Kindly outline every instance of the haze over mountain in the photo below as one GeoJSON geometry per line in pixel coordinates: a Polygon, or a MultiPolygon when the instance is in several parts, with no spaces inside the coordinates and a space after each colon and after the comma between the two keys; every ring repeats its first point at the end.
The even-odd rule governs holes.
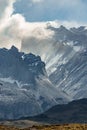
{"type": "Polygon", "coordinates": [[[30,51],[36,54],[39,54],[45,62],[46,64],[46,69],[50,79],[53,84],[59,89],[65,92],[69,95],[74,99],[87,98],[87,84],[86,86],[87,80],[86,82],[87,74],[86,75],[87,67],[87,60],[86,62],[87,56],[87,27],[85,26],[81,26],[77,28],[73,27],[74,28],[67,28],[63,26],[57,27],[53,27],[50,23],[47,28],[49,30],[53,31],[54,33],[53,37],[49,40],[48,38],[48,43],[46,40],[40,41],[39,42],[35,39],[33,39],[31,40],[31,44],[29,44],[28,43],[29,39],[25,40],[24,39],[23,49],[24,47],[26,52],[26,47],[28,47],[28,45],[30,45],[30,51]],[[36,44],[37,45],[34,50],[34,45],[36,44]],[[40,49],[37,48],[41,47],[40,48],[40,49]]]}
{"type": "MultiPolygon", "coordinates": [[[[9,0],[0,0],[0,6],[1,4],[0,13],[0,45],[1,49],[3,47],[9,48],[13,45],[14,45],[18,48],[23,50],[23,51],[27,50],[27,52],[28,52],[32,51],[28,48],[30,47],[29,44],[31,45],[31,41],[33,44],[34,38],[36,42],[37,41],[35,45],[38,46],[37,43],[41,42],[39,43],[51,42],[53,38],[53,31],[47,29],[48,24],[51,24],[54,28],[55,26],[57,27],[61,25],[63,25],[66,27],[77,27],[81,25],[86,25],[86,13],[84,12],[87,12],[86,4],[87,2],[84,0],[85,1],[79,0],[73,0],[73,2],[71,6],[71,0],[63,0],[63,2],[60,0],[56,1],[58,0],[51,0],[51,3],[50,0],[44,1],[46,0],[9,0]],[[44,20],[37,21],[42,18],[43,16],[44,20]],[[26,41],[27,39],[27,47],[25,43],[25,46],[24,44],[26,41]],[[52,16],[53,17],[52,19],[48,19],[50,18],[47,18],[52,16]],[[78,12],[78,10],[81,10],[81,13],[78,12]],[[29,22],[33,20],[35,22],[29,22]],[[36,12],[33,12],[33,8],[34,10],[36,12]],[[28,16],[28,21],[26,20],[27,18],[28,16]],[[72,17],[75,15],[75,18],[72,17]],[[59,20],[58,17],[61,17],[59,20]],[[55,17],[55,19],[54,20],[54,15],[55,17]],[[27,15],[25,15],[26,12],[27,15]],[[74,15],[71,14],[74,13],[74,15]],[[41,13],[40,15],[38,14],[41,13]],[[78,18],[79,20],[76,19],[78,18]],[[61,12],[60,10],[61,8],[61,12]],[[51,16],[50,14],[51,12],[51,16]],[[29,18],[30,16],[30,20],[29,18]]],[[[39,46],[38,51],[40,48],[39,46]]]]}
{"type": "Polygon", "coordinates": [[[53,60],[51,56],[52,61],[50,60],[51,61],[47,63],[49,67],[48,68],[49,72],[53,71],[51,72],[53,73],[49,73],[49,76],[53,84],[54,84],[59,88],[62,90],[63,90],[68,94],[74,99],[76,99],[87,98],[87,84],[86,86],[87,80],[86,82],[87,74],[87,60],[86,62],[87,56],[87,31],[86,27],[82,26],[83,27],[67,29],[65,27],[61,26],[60,28],[56,29],[55,30],[56,36],[55,34],[56,43],[54,43],[55,48],[58,48],[56,49],[55,50],[55,54],[53,58],[53,60]]]}

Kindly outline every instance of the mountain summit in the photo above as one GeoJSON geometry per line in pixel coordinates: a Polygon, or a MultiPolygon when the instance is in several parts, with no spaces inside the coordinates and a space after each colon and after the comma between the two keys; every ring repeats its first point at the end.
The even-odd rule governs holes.
{"type": "Polygon", "coordinates": [[[64,93],[58,90],[53,86],[48,77],[46,71],[45,67],[45,63],[41,60],[40,56],[36,56],[33,54],[32,53],[26,54],[22,52],[18,52],[20,51],[15,47],[13,45],[9,50],[4,48],[0,49],[0,119],[17,119],[21,117],[31,116],[39,114],[43,112],[48,109],[54,105],[63,103],[67,103],[69,100],[68,96],[64,93]]]}

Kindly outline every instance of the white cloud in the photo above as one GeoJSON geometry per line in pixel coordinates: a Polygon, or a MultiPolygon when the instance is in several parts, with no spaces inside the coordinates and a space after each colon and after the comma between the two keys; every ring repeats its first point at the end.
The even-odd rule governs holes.
{"type": "Polygon", "coordinates": [[[13,12],[13,3],[17,0],[0,0],[0,23],[1,21],[1,20],[5,20],[9,19],[11,15],[13,12]]]}
{"type": "MultiPolygon", "coordinates": [[[[2,8],[0,8],[0,47],[5,47],[9,48],[13,45],[14,45],[20,49],[27,52],[33,52],[33,53],[41,55],[43,59],[47,58],[47,55],[44,55],[52,52],[50,51],[53,51],[53,44],[52,44],[54,40],[53,37],[54,32],[50,30],[47,29],[47,26],[50,24],[55,27],[57,27],[61,25],[62,24],[69,28],[70,27],[74,25],[74,26],[78,26],[79,25],[75,22],[69,22],[65,21],[63,22],[59,21],[41,22],[26,22],[25,18],[20,14],[12,14],[14,9],[13,8],[13,3],[16,1],[14,0],[0,0],[0,4],[2,8]],[[40,49],[43,48],[42,50],[40,49]],[[3,9],[3,13],[2,11],[3,9]],[[49,47],[48,45],[49,43],[49,47]]],[[[39,0],[38,1],[39,3],[39,0]]]]}
{"type": "Polygon", "coordinates": [[[1,10],[0,15],[1,13],[0,22],[1,20],[0,25],[0,47],[5,47],[10,48],[13,44],[19,48],[20,50],[23,39],[29,38],[31,37],[35,38],[39,40],[44,39],[48,39],[46,38],[51,37],[52,33],[53,32],[46,29],[46,24],[45,22],[39,23],[40,22],[36,23],[32,23],[26,22],[24,17],[22,15],[18,14],[13,14],[12,16],[13,10],[13,4],[15,1],[10,0],[8,1],[2,1],[2,2],[0,1],[3,6],[4,4],[3,9],[3,13],[4,11],[3,15],[1,10]]]}
{"type": "Polygon", "coordinates": [[[33,3],[38,3],[44,1],[42,0],[32,0],[33,3]]]}

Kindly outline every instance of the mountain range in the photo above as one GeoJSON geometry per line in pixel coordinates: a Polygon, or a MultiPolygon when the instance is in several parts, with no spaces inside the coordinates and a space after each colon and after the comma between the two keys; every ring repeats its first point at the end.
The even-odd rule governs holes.
{"type": "Polygon", "coordinates": [[[55,28],[50,26],[47,28],[50,29],[54,31],[54,41],[55,41],[52,46],[53,46],[54,50],[46,61],[46,65],[48,74],[51,81],[57,88],[63,91],[69,95],[74,100],[85,98],[87,98],[87,61],[87,29],[85,26],[81,26],[77,28],[74,27],[72,28],[67,29],[66,27],[62,26],[58,27],[60,28],[55,28]]]}
{"type": "Polygon", "coordinates": [[[13,119],[17,119],[21,117],[31,116],[39,114],[43,112],[53,106],[57,104],[60,104],[69,102],[71,99],[68,97],[69,96],[56,88],[54,86],[49,79],[45,67],[45,63],[41,60],[40,56],[36,56],[33,54],[32,53],[26,54],[22,52],[18,52],[20,51],[14,46],[13,46],[9,49],[4,48],[0,49],[0,120],[13,119]]]}
{"type": "MultiPolygon", "coordinates": [[[[0,120],[8,120],[19,119],[22,117],[26,118],[27,117],[33,116],[44,113],[46,111],[52,107],[59,104],[63,104],[61,105],[56,108],[58,109],[58,117],[61,110],[63,106],[63,109],[62,114],[69,110],[69,107],[74,103],[68,104],[66,104],[73,100],[78,100],[85,105],[85,103],[78,99],[82,99],[87,98],[87,28],[84,26],[78,27],[80,28],[75,28],[75,27],[67,29],[66,27],[62,26],[58,27],[54,27],[50,25],[48,25],[47,29],[51,30],[55,33],[54,34],[52,42],[51,41],[49,45],[49,42],[45,44],[46,52],[44,52],[43,43],[40,45],[41,49],[37,52],[39,52],[40,56],[35,53],[36,54],[22,52],[18,50],[15,46],[13,46],[9,49],[3,48],[0,49],[0,120]],[[44,54],[44,61],[42,61],[43,57],[44,54]],[[61,108],[59,109],[60,106],[61,106],[61,108]]],[[[67,122],[71,118],[67,116],[67,122]]],[[[62,115],[60,115],[62,119],[57,119],[63,121],[62,115]]],[[[74,107],[72,106],[72,111],[74,111],[74,107]]],[[[79,104],[76,108],[77,110],[78,108],[79,104]]],[[[31,50],[31,46],[30,48],[30,52],[31,50]]],[[[54,111],[51,113],[55,113],[54,111]]],[[[42,114],[41,117],[42,119],[42,114]]]]}

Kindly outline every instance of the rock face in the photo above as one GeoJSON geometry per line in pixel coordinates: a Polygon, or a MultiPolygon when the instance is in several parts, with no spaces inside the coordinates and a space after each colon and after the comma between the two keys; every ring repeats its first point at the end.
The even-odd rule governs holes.
{"type": "MultiPolygon", "coordinates": [[[[48,24],[47,27],[47,29],[52,30],[53,34],[52,37],[45,41],[40,43],[37,43],[38,42],[34,40],[34,44],[28,48],[32,51],[33,49],[35,54],[39,54],[44,60],[46,64],[46,69],[50,79],[53,84],[59,89],[63,91],[68,94],[71,98],[76,99],[87,98],[87,59],[87,27],[85,26],[81,26],[77,28],[73,27],[74,28],[67,28],[63,26],[57,27],[53,27],[52,24],[48,24]],[[35,43],[37,46],[35,49],[35,43]],[[42,48],[40,49],[38,51],[38,48],[42,48]]],[[[27,42],[26,40],[23,47],[26,50],[25,44],[27,47],[27,42]]]]}
{"type": "Polygon", "coordinates": [[[20,81],[24,83],[34,83],[34,78],[35,80],[34,76],[39,76],[37,75],[41,74],[43,75],[45,72],[45,63],[40,60],[42,59],[38,56],[36,56],[30,53],[30,54],[19,53],[17,49],[17,47],[16,49],[13,45],[12,48],[10,50],[2,49],[0,51],[0,68],[1,76],[4,77],[10,77],[16,80],[20,81]]]}
{"type": "Polygon", "coordinates": [[[55,72],[52,72],[54,73],[50,75],[50,79],[53,83],[54,84],[59,88],[62,90],[63,90],[73,98],[74,100],[83,98],[87,98],[87,79],[86,81],[87,77],[87,52],[79,53],[79,51],[76,55],[75,53],[75,56],[74,56],[66,63],[58,66],[55,72]]]}
{"type": "Polygon", "coordinates": [[[71,98],[76,99],[87,98],[87,62],[87,27],[83,26],[82,26],[78,28],[72,28],[68,29],[63,26],[58,27],[60,28],[49,27],[48,29],[50,29],[54,31],[54,40],[55,42],[53,44],[54,50],[49,58],[46,62],[46,67],[49,74],[50,79],[52,82],[57,88],[62,90],[66,92],[71,98]]]}
{"type": "Polygon", "coordinates": [[[22,53],[24,52],[19,52],[17,48],[13,46],[9,50],[4,48],[0,49],[0,119],[17,119],[21,117],[31,116],[39,114],[43,112],[54,105],[63,103],[67,103],[70,100],[67,95],[60,91],[55,88],[50,81],[47,75],[45,68],[45,63],[41,61],[41,58],[30,53],[28,54],[22,53]]]}

